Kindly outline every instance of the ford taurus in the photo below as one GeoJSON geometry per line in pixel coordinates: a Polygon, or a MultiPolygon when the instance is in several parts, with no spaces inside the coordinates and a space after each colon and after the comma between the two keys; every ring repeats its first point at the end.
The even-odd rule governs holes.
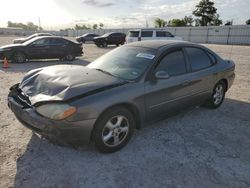
{"type": "Polygon", "coordinates": [[[115,152],[127,144],[133,133],[135,128],[140,128],[147,122],[154,121],[176,113],[190,106],[197,105],[205,105],[210,108],[216,109],[222,104],[225,94],[232,85],[235,75],[234,71],[235,65],[233,61],[223,59],[206,47],[196,44],[178,41],[144,41],[128,44],[113,50],[99,58],[85,67],[78,65],[59,65],[36,69],[28,72],[20,83],[11,87],[8,99],[8,105],[20,122],[35,132],[52,140],[62,141],[66,143],[86,143],[92,140],[101,152],[115,152]]]}

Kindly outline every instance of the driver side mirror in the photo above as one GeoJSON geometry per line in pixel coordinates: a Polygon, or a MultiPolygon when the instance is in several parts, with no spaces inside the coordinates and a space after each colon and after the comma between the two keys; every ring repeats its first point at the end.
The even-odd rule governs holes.
{"type": "Polygon", "coordinates": [[[165,71],[157,71],[155,74],[155,78],[158,79],[167,79],[171,76],[165,71]]]}

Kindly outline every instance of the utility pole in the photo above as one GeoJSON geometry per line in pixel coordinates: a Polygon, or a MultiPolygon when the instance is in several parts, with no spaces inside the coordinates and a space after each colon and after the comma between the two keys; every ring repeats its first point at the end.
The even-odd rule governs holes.
{"type": "Polygon", "coordinates": [[[41,28],[41,26],[40,17],[38,17],[39,27],[39,31],[41,28]]]}

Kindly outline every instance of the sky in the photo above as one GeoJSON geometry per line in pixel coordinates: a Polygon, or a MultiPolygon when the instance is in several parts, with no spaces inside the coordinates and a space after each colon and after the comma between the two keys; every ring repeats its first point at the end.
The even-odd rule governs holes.
{"type": "MultiPolygon", "coordinates": [[[[154,19],[159,17],[167,21],[174,18],[182,18],[186,16],[192,15],[192,12],[200,0],[117,0],[1,0],[0,23],[0,27],[7,27],[7,21],[18,22],[32,22],[37,25],[38,25],[40,19],[41,26],[45,29],[56,30],[74,26],[76,24],[85,24],[104,23],[104,28],[117,28],[140,27],[145,27],[147,22],[149,26],[154,27],[154,19]]],[[[249,9],[250,0],[214,0],[217,11],[224,22],[228,20],[233,20],[234,25],[245,24],[245,20],[250,19],[250,7],[249,9]]]]}

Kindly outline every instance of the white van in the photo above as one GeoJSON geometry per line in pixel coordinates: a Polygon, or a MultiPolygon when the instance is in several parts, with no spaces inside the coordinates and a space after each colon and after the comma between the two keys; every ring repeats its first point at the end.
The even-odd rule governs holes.
{"type": "Polygon", "coordinates": [[[172,34],[169,32],[163,29],[159,29],[156,28],[152,29],[141,29],[129,30],[126,37],[126,43],[137,42],[135,41],[152,40],[182,40],[182,38],[181,37],[177,37],[172,34]]]}

